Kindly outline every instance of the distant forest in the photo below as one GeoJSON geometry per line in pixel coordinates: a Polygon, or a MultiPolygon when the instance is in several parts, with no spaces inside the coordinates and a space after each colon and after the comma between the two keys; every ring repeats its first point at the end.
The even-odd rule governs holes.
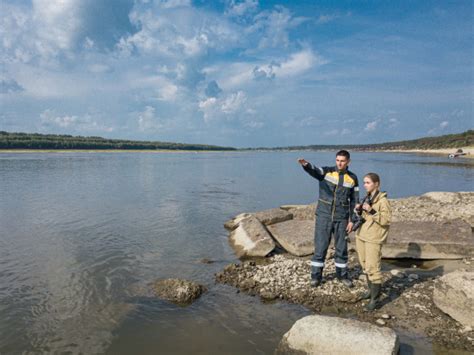
{"type": "Polygon", "coordinates": [[[339,149],[364,150],[394,150],[427,149],[456,148],[470,146],[474,146],[474,130],[469,130],[463,133],[446,135],[434,137],[428,137],[411,140],[373,144],[325,145],[315,145],[280,147],[270,148],[251,148],[239,149],[231,147],[224,147],[212,145],[192,144],[152,141],[140,141],[113,139],[92,136],[88,137],[78,136],[29,133],[11,133],[0,130],[0,149],[37,149],[52,150],[56,149],[99,150],[110,150],[114,149],[127,150],[209,150],[217,151],[242,150],[330,150],[339,149]]]}
{"type": "Polygon", "coordinates": [[[360,144],[338,145],[317,145],[295,146],[268,148],[252,148],[250,149],[263,150],[271,149],[269,150],[323,150],[346,149],[363,151],[386,150],[400,150],[423,149],[462,148],[460,147],[474,146],[474,130],[469,130],[462,133],[445,135],[433,137],[428,137],[411,140],[371,144],[360,144]]]}
{"type": "Polygon", "coordinates": [[[128,150],[220,150],[235,150],[235,148],[210,145],[177,143],[153,141],[136,141],[130,140],[108,139],[94,136],[86,137],[80,136],[62,135],[27,133],[9,133],[4,131],[0,131],[0,149],[41,149],[45,150],[64,149],[91,150],[109,150],[113,149],[128,150]]]}

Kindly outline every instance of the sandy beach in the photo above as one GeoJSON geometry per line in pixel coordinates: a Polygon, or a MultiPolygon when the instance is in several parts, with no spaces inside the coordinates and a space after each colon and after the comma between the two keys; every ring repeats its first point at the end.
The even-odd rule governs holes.
{"type": "Polygon", "coordinates": [[[471,159],[474,158],[474,146],[469,146],[471,147],[454,148],[432,149],[422,149],[400,150],[380,150],[383,152],[407,153],[426,154],[440,155],[444,155],[446,156],[450,154],[455,153],[458,149],[462,149],[462,151],[467,154],[459,157],[460,158],[467,158],[471,159]]]}

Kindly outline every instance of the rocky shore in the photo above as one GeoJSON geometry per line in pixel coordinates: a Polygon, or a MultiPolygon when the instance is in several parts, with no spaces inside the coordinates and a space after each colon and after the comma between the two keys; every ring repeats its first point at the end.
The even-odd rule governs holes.
{"type": "Polygon", "coordinates": [[[230,232],[230,242],[243,261],[226,266],[223,271],[216,274],[216,281],[236,287],[237,291],[259,297],[266,302],[281,300],[306,306],[317,314],[356,319],[382,327],[389,327],[397,332],[404,332],[430,338],[432,342],[446,349],[474,352],[474,334],[472,320],[474,316],[474,242],[473,238],[474,192],[455,193],[432,192],[421,196],[392,200],[394,233],[389,234],[388,257],[404,259],[458,259],[459,268],[456,272],[445,274],[442,264],[433,270],[425,271],[413,268],[384,269],[382,295],[379,308],[373,312],[366,312],[363,307],[367,301],[361,301],[360,297],[367,287],[365,277],[361,272],[352,242],[349,251],[350,276],[354,281],[354,288],[348,289],[335,279],[334,250],[330,249],[324,273],[324,284],[319,288],[310,288],[310,255],[314,249],[313,238],[315,220],[314,215],[314,205],[304,206],[287,205],[277,209],[240,215],[224,224],[230,232]],[[251,254],[258,249],[262,255],[255,257],[259,253],[251,254]]]}

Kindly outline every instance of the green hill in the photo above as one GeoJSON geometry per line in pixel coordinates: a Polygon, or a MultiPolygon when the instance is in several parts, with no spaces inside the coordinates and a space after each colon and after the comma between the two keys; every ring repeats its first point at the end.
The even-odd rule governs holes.
{"type": "Polygon", "coordinates": [[[458,148],[470,146],[474,146],[474,130],[469,130],[462,133],[445,135],[433,137],[427,137],[411,140],[400,141],[370,144],[359,144],[337,145],[317,145],[295,146],[268,148],[256,148],[254,149],[289,150],[333,150],[338,149],[363,150],[393,150],[432,149],[454,148],[458,148]]]}
{"type": "Polygon", "coordinates": [[[152,141],[140,141],[113,139],[107,139],[93,136],[89,137],[65,135],[42,134],[32,133],[9,133],[4,131],[0,131],[0,149],[45,149],[49,150],[60,149],[97,150],[110,150],[114,149],[127,150],[213,150],[217,151],[226,150],[235,150],[235,148],[210,145],[177,143],[152,141]]]}

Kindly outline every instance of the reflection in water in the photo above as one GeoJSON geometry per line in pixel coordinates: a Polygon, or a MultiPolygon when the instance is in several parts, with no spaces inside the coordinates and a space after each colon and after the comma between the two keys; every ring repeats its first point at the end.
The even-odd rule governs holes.
{"type": "MultiPolygon", "coordinates": [[[[199,153],[160,154],[136,153],[0,154],[0,353],[58,352],[126,354],[139,351],[143,353],[189,353],[190,349],[197,353],[270,353],[294,321],[306,313],[301,307],[282,304],[262,305],[258,299],[238,294],[232,288],[214,284],[214,274],[236,258],[228,246],[226,232],[222,226],[227,219],[241,212],[275,207],[284,204],[302,204],[314,202],[318,185],[295,163],[298,156],[321,165],[333,165],[333,152],[227,152],[223,153],[199,153]],[[132,284],[165,277],[183,277],[203,283],[210,289],[199,301],[186,309],[157,300],[129,298],[127,291],[132,284]],[[197,261],[203,258],[217,260],[212,264],[202,264],[197,261]]],[[[369,170],[381,173],[383,187],[394,198],[435,190],[455,191],[472,189],[472,170],[470,166],[453,165],[443,158],[377,153],[354,153],[352,168],[360,177],[369,170]]]]}

